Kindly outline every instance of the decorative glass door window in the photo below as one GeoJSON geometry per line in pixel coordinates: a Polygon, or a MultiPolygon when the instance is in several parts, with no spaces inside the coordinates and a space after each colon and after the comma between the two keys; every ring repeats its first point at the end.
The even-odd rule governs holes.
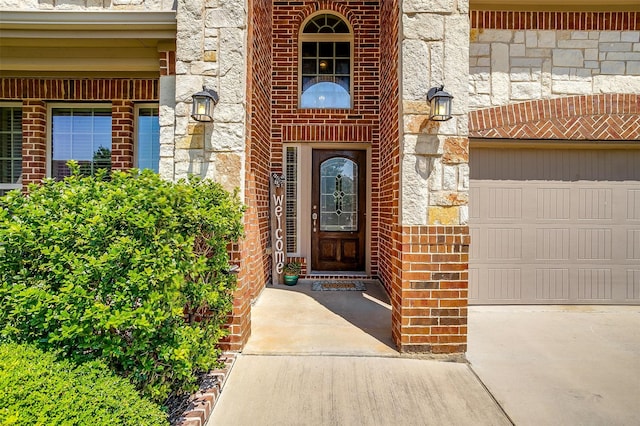
{"type": "Polygon", "coordinates": [[[78,161],[81,174],[86,175],[93,175],[99,169],[111,170],[112,129],[111,108],[53,108],[51,116],[51,178],[60,179],[70,175],[70,171],[66,163],[70,160],[78,161]]]}
{"type": "Polygon", "coordinates": [[[337,231],[350,232],[358,230],[358,165],[348,158],[333,158],[326,161],[321,165],[320,174],[321,189],[320,198],[320,230],[333,232],[337,231]]]}

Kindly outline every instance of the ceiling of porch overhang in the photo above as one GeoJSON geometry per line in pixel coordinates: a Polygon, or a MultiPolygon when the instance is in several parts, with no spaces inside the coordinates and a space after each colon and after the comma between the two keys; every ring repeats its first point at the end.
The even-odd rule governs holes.
{"type": "Polygon", "coordinates": [[[493,10],[516,11],[619,11],[640,11],[640,0],[613,0],[609,1],[597,0],[564,0],[560,1],[546,0],[526,0],[515,2],[512,0],[470,0],[470,6],[471,10],[493,10]]]}
{"type": "Polygon", "coordinates": [[[175,12],[59,12],[55,11],[19,12],[3,11],[0,15],[0,76],[77,77],[157,77],[159,73],[159,50],[175,50],[176,24],[175,12]]]}

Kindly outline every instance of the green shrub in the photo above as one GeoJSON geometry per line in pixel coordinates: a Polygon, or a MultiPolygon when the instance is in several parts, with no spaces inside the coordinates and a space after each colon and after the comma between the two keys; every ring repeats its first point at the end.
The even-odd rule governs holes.
{"type": "Polygon", "coordinates": [[[130,382],[114,375],[98,360],[77,367],[68,361],[57,362],[53,354],[43,352],[31,345],[11,344],[0,344],[0,418],[3,425],[168,425],[166,414],[155,404],[141,397],[130,382]]]}
{"type": "Polygon", "coordinates": [[[45,350],[55,350],[78,363],[100,358],[115,371],[131,379],[147,396],[161,402],[170,391],[191,391],[195,381],[194,372],[214,368],[219,354],[215,346],[224,333],[222,327],[231,308],[235,277],[224,273],[228,268],[227,245],[241,237],[242,206],[239,201],[213,182],[194,179],[175,183],[166,182],[150,171],[114,172],[108,180],[103,173],[93,177],[72,176],[61,182],[49,180],[39,186],[30,186],[28,196],[13,192],[0,199],[0,329],[4,339],[36,343],[45,350]],[[185,321],[185,312],[209,312],[204,321],[185,321]]]}

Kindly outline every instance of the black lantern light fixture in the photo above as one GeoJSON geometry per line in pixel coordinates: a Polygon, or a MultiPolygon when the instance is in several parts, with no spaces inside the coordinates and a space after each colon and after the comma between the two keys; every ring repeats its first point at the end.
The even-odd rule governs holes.
{"type": "Polygon", "coordinates": [[[209,122],[213,121],[213,110],[219,99],[217,92],[212,89],[207,89],[203,85],[203,90],[193,95],[192,96],[193,101],[191,117],[195,120],[201,122],[209,122]]]}
{"type": "Polygon", "coordinates": [[[430,104],[430,114],[429,119],[435,121],[446,121],[452,118],[451,109],[451,101],[454,97],[447,92],[444,91],[444,84],[443,86],[431,88],[428,92],[427,99],[430,104]]]}

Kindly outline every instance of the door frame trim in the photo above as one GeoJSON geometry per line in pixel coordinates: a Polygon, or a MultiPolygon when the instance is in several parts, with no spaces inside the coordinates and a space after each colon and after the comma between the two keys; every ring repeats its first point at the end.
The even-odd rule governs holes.
{"type": "MultiPolygon", "coordinates": [[[[296,146],[299,150],[299,195],[298,204],[299,226],[299,236],[298,255],[307,259],[308,274],[314,273],[311,269],[311,215],[312,171],[312,155],[314,149],[327,150],[356,150],[365,151],[367,169],[365,195],[366,199],[365,234],[365,271],[354,271],[354,273],[366,272],[367,276],[371,274],[371,236],[372,204],[371,200],[372,188],[372,147],[370,143],[307,142],[285,143],[283,145],[283,154],[287,146],[296,146]]],[[[327,270],[320,273],[326,274],[327,270]]]]}

